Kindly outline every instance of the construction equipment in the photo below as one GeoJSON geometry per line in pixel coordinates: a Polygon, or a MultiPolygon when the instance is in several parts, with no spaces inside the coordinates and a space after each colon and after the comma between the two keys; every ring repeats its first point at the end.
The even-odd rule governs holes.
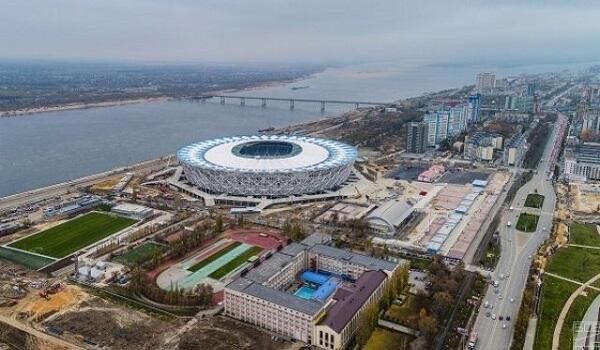
{"type": "Polygon", "coordinates": [[[42,291],[39,292],[40,297],[44,298],[48,300],[49,299],[49,295],[54,294],[58,292],[64,288],[64,285],[60,282],[56,282],[46,288],[42,291]]]}

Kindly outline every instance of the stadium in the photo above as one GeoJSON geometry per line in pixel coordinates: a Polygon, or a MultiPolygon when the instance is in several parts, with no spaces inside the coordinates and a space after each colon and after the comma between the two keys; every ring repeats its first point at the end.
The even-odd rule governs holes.
{"type": "Polygon", "coordinates": [[[318,193],[336,188],[343,184],[349,176],[357,154],[355,147],[340,142],[318,138],[298,136],[262,135],[229,137],[207,140],[182,147],[176,153],[183,166],[185,177],[189,182],[207,192],[240,196],[255,196],[278,197],[318,193]]]}

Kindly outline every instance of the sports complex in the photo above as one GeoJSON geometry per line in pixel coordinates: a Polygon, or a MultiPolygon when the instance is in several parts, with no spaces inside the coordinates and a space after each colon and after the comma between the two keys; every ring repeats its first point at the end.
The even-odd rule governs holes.
{"type": "Polygon", "coordinates": [[[209,245],[198,252],[168,267],[158,275],[156,282],[158,286],[166,290],[176,288],[190,289],[201,283],[210,284],[215,292],[222,291],[226,283],[259,262],[261,258],[271,255],[275,251],[286,244],[286,238],[276,231],[242,229],[228,231],[224,237],[209,245]]]}
{"type": "Polygon", "coordinates": [[[311,137],[275,135],[263,135],[261,136],[245,136],[227,137],[208,140],[182,147],[177,151],[177,155],[183,166],[183,171],[188,182],[211,194],[226,194],[236,196],[264,196],[272,198],[288,196],[319,193],[336,188],[343,184],[348,178],[357,155],[356,148],[337,141],[311,137]]]}
{"type": "Polygon", "coordinates": [[[110,213],[93,211],[64,222],[52,227],[16,240],[0,247],[0,256],[9,260],[34,269],[39,269],[71,255],[108,237],[118,233],[138,223],[138,220],[127,218],[110,213]]]}

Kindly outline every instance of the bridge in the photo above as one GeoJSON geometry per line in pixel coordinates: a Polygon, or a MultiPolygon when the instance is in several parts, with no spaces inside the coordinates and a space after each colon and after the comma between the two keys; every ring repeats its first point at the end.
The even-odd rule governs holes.
{"type": "Polygon", "coordinates": [[[244,106],[246,104],[246,100],[256,100],[261,101],[261,105],[263,108],[267,106],[267,101],[285,101],[289,102],[290,109],[294,109],[296,102],[307,103],[316,103],[321,105],[321,111],[324,111],[326,104],[338,104],[353,105],[357,108],[362,105],[365,106],[386,106],[392,104],[389,102],[359,101],[333,100],[317,99],[295,98],[260,97],[250,96],[222,95],[202,95],[189,98],[195,100],[199,100],[202,102],[214,98],[219,98],[221,104],[225,104],[227,99],[235,99],[239,100],[240,105],[244,106]]]}

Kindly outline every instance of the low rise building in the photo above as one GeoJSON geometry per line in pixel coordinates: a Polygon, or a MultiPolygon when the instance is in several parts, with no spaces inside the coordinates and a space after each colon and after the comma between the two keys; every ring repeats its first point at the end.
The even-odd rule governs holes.
{"type": "Polygon", "coordinates": [[[143,206],[135,204],[127,203],[120,203],[112,208],[111,211],[122,216],[123,216],[139,220],[142,220],[151,216],[154,214],[154,210],[150,208],[143,206]]]}
{"type": "Polygon", "coordinates": [[[503,148],[503,135],[484,132],[477,132],[465,137],[465,141],[463,157],[466,159],[482,161],[492,161],[493,159],[495,150],[499,150],[503,148]]]}
{"type": "Polygon", "coordinates": [[[572,147],[568,147],[565,151],[564,176],[570,180],[580,181],[584,182],[590,180],[600,180],[600,143],[583,143],[572,147]]]}
{"type": "Polygon", "coordinates": [[[367,216],[367,220],[370,231],[377,234],[390,235],[394,235],[400,227],[410,219],[414,212],[414,208],[412,204],[404,200],[393,199],[386,202],[381,205],[367,216]]]}

